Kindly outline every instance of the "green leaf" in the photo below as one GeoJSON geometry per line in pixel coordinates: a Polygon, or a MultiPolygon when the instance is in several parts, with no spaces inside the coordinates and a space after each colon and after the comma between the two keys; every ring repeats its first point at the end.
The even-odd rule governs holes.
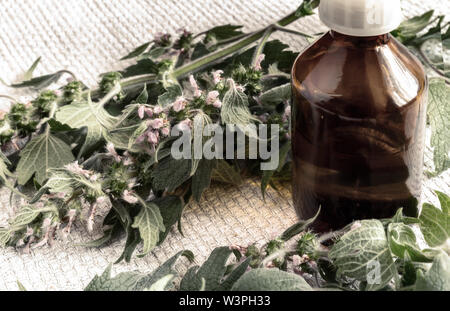
{"type": "Polygon", "coordinates": [[[221,159],[216,161],[216,166],[213,170],[212,175],[212,180],[223,183],[238,186],[242,184],[243,182],[240,172],[233,166],[229,165],[227,161],[221,159]]]}
{"type": "Polygon", "coordinates": [[[416,37],[417,33],[425,29],[430,23],[431,18],[434,13],[434,9],[419,16],[416,16],[401,23],[401,24],[397,29],[393,31],[393,35],[400,39],[404,43],[416,37]]]}
{"type": "Polygon", "coordinates": [[[49,175],[48,170],[51,168],[60,168],[74,160],[70,147],[60,139],[47,132],[33,138],[20,153],[20,159],[16,170],[18,178],[18,183],[22,185],[26,184],[35,173],[35,180],[41,185],[47,180],[49,175]]]}
{"type": "Polygon", "coordinates": [[[196,172],[192,178],[192,182],[191,187],[193,196],[196,201],[200,202],[203,192],[210,187],[211,180],[213,171],[216,165],[216,161],[212,160],[202,159],[199,163],[196,172]]]}
{"type": "Polygon", "coordinates": [[[142,279],[143,275],[135,272],[128,272],[119,274],[115,277],[111,279],[111,271],[112,265],[109,265],[108,267],[101,276],[95,276],[88,285],[85,289],[85,291],[132,291],[135,287],[138,282],[142,279]]]}
{"type": "Polygon", "coordinates": [[[34,221],[40,214],[47,212],[52,212],[56,213],[58,212],[56,208],[51,206],[50,207],[36,208],[35,208],[31,205],[24,205],[26,206],[22,206],[20,210],[15,216],[11,223],[12,228],[17,229],[21,228],[28,225],[34,221]]]}
{"type": "Polygon", "coordinates": [[[276,170],[267,170],[263,171],[262,179],[261,184],[261,190],[264,200],[265,198],[266,190],[272,178],[276,172],[280,172],[286,163],[286,160],[289,153],[291,149],[291,142],[289,141],[283,145],[279,153],[279,162],[278,166],[276,170]]]}
{"type": "Polygon", "coordinates": [[[167,190],[168,192],[172,192],[175,190],[191,177],[191,160],[187,159],[176,160],[171,157],[166,157],[159,162],[155,167],[152,173],[152,178],[153,182],[152,185],[154,190],[159,191],[167,190]]]}
{"type": "Polygon", "coordinates": [[[366,290],[378,290],[384,288],[393,278],[397,277],[397,270],[390,251],[388,242],[384,228],[382,224],[379,220],[364,220],[357,223],[359,227],[350,231],[340,238],[340,239],[332,248],[329,254],[329,257],[337,268],[337,277],[345,276],[368,283],[366,290]]]}
{"type": "Polygon", "coordinates": [[[89,95],[88,101],[79,102],[75,102],[69,105],[62,107],[56,114],[56,120],[62,124],[66,124],[72,128],[76,129],[87,128],[87,132],[85,140],[79,154],[79,158],[92,147],[101,141],[107,134],[107,130],[112,128],[117,120],[106,111],[101,103],[93,103],[89,95]]]}
{"type": "Polygon", "coordinates": [[[449,215],[450,211],[450,197],[443,193],[438,191],[435,191],[436,195],[437,195],[440,202],[442,212],[445,214],[449,215]]]}
{"type": "Polygon", "coordinates": [[[404,224],[400,223],[393,223],[388,225],[388,236],[389,246],[392,253],[396,256],[402,259],[409,259],[416,262],[432,262],[433,258],[430,253],[423,253],[417,243],[416,236],[412,228],[404,224]]]}
{"type": "Polygon", "coordinates": [[[145,59],[138,60],[136,64],[128,67],[121,73],[124,78],[128,78],[134,76],[148,74],[158,74],[159,71],[158,66],[153,60],[147,58],[145,59]]]}
{"type": "Polygon", "coordinates": [[[0,151],[0,182],[7,183],[8,180],[6,179],[9,177],[13,177],[14,175],[8,169],[8,165],[10,165],[11,164],[7,157],[0,151]]]}
{"type": "Polygon", "coordinates": [[[182,96],[182,88],[177,84],[176,84],[168,87],[167,86],[166,92],[158,97],[158,104],[162,107],[166,107],[170,105],[175,102],[178,97],[182,96]]]}
{"type": "Polygon", "coordinates": [[[202,283],[205,282],[204,290],[209,291],[214,291],[220,288],[222,278],[223,278],[226,271],[226,264],[232,252],[228,247],[220,247],[215,249],[205,263],[199,268],[198,266],[190,268],[180,283],[180,291],[199,291],[202,287],[202,283]]]}
{"type": "Polygon", "coordinates": [[[245,274],[240,278],[232,288],[232,291],[312,291],[313,289],[302,277],[292,273],[288,273],[277,269],[255,269],[245,274]]]}
{"type": "Polygon", "coordinates": [[[292,96],[291,91],[291,84],[289,83],[271,89],[261,94],[259,98],[262,103],[265,104],[277,104],[285,101],[290,100],[291,96],[292,96]]]}
{"type": "Polygon", "coordinates": [[[71,171],[65,168],[59,169],[49,169],[49,178],[44,187],[48,189],[52,193],[64,193],[68,194],[74,191],[83,189],[98,196],[104,195],[102,189],[102,185],[100,181],[93,181],[87,178],[82,174],[78,174],[71,171]]]}
{"type": "Polygon", "coordinates": [[[170,290],[173,284],[169,283],[178,273],[172,268],[181,256],[185,256],[190,259],[194,257],[191,251],[181,251],[172,257],[150,274],[142,278],[138,283],[134,289],[135,290],[155,289],[155,285],[163,279],[163,286],[156,289],[161,291],[165,290],[170,290]]]}
{"type": "Polygon", "coordinates": [[[234,269],[231,272],[224,281],[220,285],[218,290],[223,291],[230,291],[233,286],[244,274],[247,270],[252,260],[252,257],[250,256],[241,263],[234,269]]]}
{"type": "Polygon", "coordinates": [[[11,237],[11,231],[9,229],[5,228],[0,228],[0,248],[4,248],[7,244],[11,237]]]}
{"type": "Polygon", "coordinates": [[[420,227],[426,242],[430,247],[434,247],[443,245],[449,238],[450,230],[450,215],[447,213],[445,213],[436,207],[430,204],[427,203],[423,204],[421,213],[419,217],[420,223],[420,227]]]}
{"type": "Polygon", "coordinates": [[[167,229],[164,227],[163,220],[159,208],[156,204],[152,203],[146,203],[141,198],[140,202],[142,206],[141,210],[138,215],[134,219],[134,223],[132,224],[132,228],[139,229],[140,236],[142,239],[144,244],[142,254],[139,256],[142,257],[146,255],[158,244],[160,232],[163,232],[167,229]]]}
{"type": "Polygon", "coordinates": [[[237,125],[242,125],[244,126],[249,124],[256,120],[251,113],[249,109],[249,103],[247,95],[241,91],[236,88],[235,82],[229,79],[229,89],[224,96],[222,103],[221,115],[221,119],[223,124],[237,125]]]}
{"type": "Polygon", "coordinates": [[[161,244],[166,238],[172,226],[181,221],[182,212],[184,207],[183,201],[180,197],[176,196],[168,196],[156,200],[152,202],[158,206],[162,217],[164,226],[166,229],[165,231],[160,233],[159,241],[158,244],[161,244]]]}
{"type": "Polygon", "coordinates": [[[450,157],[449,159],[450,146],[450,89],[442,79],[431,79],[429,87],[429,97],[428,114],[429,120],[432,130],[431,144],[434,149],[434,160],[436,171],[437,173],[441,173],[450,167],[450,157]]]}
{"type": "Polygon", "coordinates": [[[43,89],[58,81],[66,71],[58,71],[58,72],[51,74],[38,77],[19,83],[11,85],[11,87],[16,88],[20,88],[29,87],[38,90],[43,89]]]}
{"type": "Polygon", "coordinates": [[[280,240],[283,241],[288,241],[299,234],[306,230],[312,223],[314,223],[317,218],[320,215],[321,209],[320,207],[317,213],[314,217],[307,220],[301,221],[299,223],[295,224],[289,228],[280,236],[280,240]]]}
{"type": "Polygon", "coordinates": [[[415,290],[420,291],[450,291],[450,259],[448,255],[443,251],[440,255],[435,258],[433,264],[429,270],[424,274],[420,272],[418,273],[416,285],[415,290]]]}
{"type": "Polygon", "coordinates": [[[124,57],[120,59],[123,60],[125,60],[137,57],[138,56],[139,56],[145,52],[151,43],[152,42],[147,42],[138,47],[124,57]]]}
{"type": "Polygon", "coordinates": [[[208,42],[215,39],[215,41],[219,41],[229,39],[240,35],[244,33],[240,30],[243,26],[227,24],[228,25],[223,25],[215,27],[209,30],[205,33],[206,36],[204,40],[208,42]]]}
{"type": "Polygon", "coordinates": [[[38,65],[41,60],[41,57],[38,57],[33,63],[30,68],[26,71],[23,77],[23,80],[26,81],[31,80],[33,76],[34,71],[38,65]]]}

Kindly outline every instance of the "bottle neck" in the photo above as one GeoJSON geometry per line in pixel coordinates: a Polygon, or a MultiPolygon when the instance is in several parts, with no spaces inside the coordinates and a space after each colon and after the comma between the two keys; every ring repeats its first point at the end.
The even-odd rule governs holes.
{"type": "Polygon", "coordinates": [[[330,34],[333,39],[338,41],[347,42],[355,46],[360,47],[373,47],[388,44],[392,37],[390,33],[375,36],[363,37],[346,35],[330,29],[330,34]]]}

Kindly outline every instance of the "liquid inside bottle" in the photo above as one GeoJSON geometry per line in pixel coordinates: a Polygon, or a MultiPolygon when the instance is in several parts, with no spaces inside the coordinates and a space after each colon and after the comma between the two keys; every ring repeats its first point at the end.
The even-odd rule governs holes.
{"type": "Polygon", "coordinates": [[[389,34],[365,37],[345,35],[331,30],[298,57],[292,72],[293,98],[292,116],[293,184],[294,205],[300,219],[312,218],[322,208],[319,216],[313,227],[317,233],[340,229],[355,220],[392,217],[400,207],[406,215],[417,216],[421,190],[421,180],[423,167],[424,133],[426,124],[427,80],[422,65],[408,50],[389,34]]]}

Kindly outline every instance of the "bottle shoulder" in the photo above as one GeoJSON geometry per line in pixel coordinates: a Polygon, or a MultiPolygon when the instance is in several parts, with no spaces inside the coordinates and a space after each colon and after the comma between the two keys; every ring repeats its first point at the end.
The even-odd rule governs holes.
{"type": "Polygon", "coordinates": [[[292,71],[292,80],[294,91],[311,103],[342,114],[352,116],[369,116],[394,109],[405,108],[426,92],[427,81],[425,72],[419,60],[405,47],[393,37],[382,43],[374,41],[353,41],[337,37],[330,32],[323,36],[298,56],[292,71]],[[345,102],[345,105],[337,105],[341,102],[345,102]],[[339,111],[345,107],[345,111],[339,111]]]}

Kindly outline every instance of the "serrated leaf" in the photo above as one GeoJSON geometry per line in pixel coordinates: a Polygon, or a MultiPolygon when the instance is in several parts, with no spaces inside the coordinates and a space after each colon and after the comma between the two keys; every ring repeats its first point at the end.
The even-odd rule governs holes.
{"type": "Polygon", "coordinates": [[[223,183],[237,186],[241,185],[243,181],[242,178],[241,174],[235,169],[235,167],[230,165],[227,161],[220,159],[216,161],[216,166],[213,170],[212,175],[212,180],[223,183]]]}
{"type": "Polygon", "coordinates": [[[49,169],[49,179],[43,187],[46,188],[52,193],[64,193],[68,194],[76,190],[84,189],[89,191],[90,193],[94,193],[98,196],[102,196],[104,194],[102,190],[102,186],[101,182],[97,181],[93,181],[87,178],[83,174],[79,174],[72,172],[66,168],[59,169],[49,169]]]}
{"type": "Polygon", "coordinates": [[[74,158],[70,148],[65,142],[53,135],[47,132],[33,138],[20,153],[20,159],[16,170],[18,178],[18,183],[21,185],[25,185],[34,174],[37,182],[42,185],[47,180],[49,175],[48,170],[51,168],[60,168],[74,160],[74,158]]]}
{"type": "Polygon", "coordinates": [[[449,159],[450,146],[450,89],[442,79],[431,79],[429,87],[429,99],[428,114],[429,120],[432,130],[431,144],[434,149],[434,162],[437,173],[441,173],[450,167],[450,157],[449,159]]]}
{"type": "Polygon", "coordinates": [[[416,283],[415,290],[420,291],[450,291],[450,258],[445,252],[441,252],[441,254],[434,259],[433,264],[429,270],[424,274],[419,272],[416,283]]]}
{"type": "Polygon", "coordinates": [[[116,118],[112,116],[104,109],[102,104],[98,103],[93,103],[89,95],[88,101],[79,102],[75,102],[69,105],[63,106],[56,114],[56,120],[61,123],[69,126],[75,129],[87,128],[87,132],[85,140],[78,157],[80,157],[93,146],[95,145],[107,136],[107,130],[112,128],[117,120],[116,118]]]}
{"type": "Polygon", "coordinates": [[[216,165],[216,161],[212,160],[202,159],[199,163],[196,172],[192,178],[192,182],[191,187],[193,196],[196,201],[199,202],[201,198],[204,191],[210,187],[213,170],[216,165]]]}
{"type": "Polygon", "coordinates": [[[141,257],[146,255],[158,244],[160,232],[163,232],[167,229],[164,227],[163,220],[159,208],[156,204],[152,203],[148,203],[140,200],[142,208],[138,215],[134,219],[134,223],[132,224],[132,228],[139,229],[140,236],[143,241],[143,249],[141,257]]]}
{"type": "Polygon", "coordinates": [[[138,282],[142,279],[143,275],[136,272],[132,272],[120,273],[115,277],[111,279],[111,271],[112,265],[109,265],[108,267],[101,276],[95,276],[84,290],[87,291],[132,291],[135,287],[138,282]]]}
{"type": "Polygon", "coordinates": [[[228,247],[220,247],[215,249],[205,263],[200,267],[197,266],[190,268],[180,283],[180,291],[199,291],[202,287],[203,279],[205,285],[203,290],[212,291],[219,289],[221,284],[221,281],[226,271],[226,264],[232,252],[228,247]]]}
{"type": "Polygon", "coordinates": [[[419,245],[418,247],[416,236],[412,228],[404,224],[400,223],[393,223],[388,225],[388,236],[389,246],[392,253],[398,257],[402,259],[409,259],[416,262],[432,262],[433,258],[430,253],[425,253],[421,251],[419,245]]]}
{"type": "Polygon", "coordinates": [[[420,223],[420,227],[426,242],[430,247],[434,247],[443,245],[449,238],[450,232],[450,216],[447,212],[447,214],[430,204],[426,203],[423,205],[421,213],[419,217],[420,223]]]}
{"type": "Polygon", "coordinates": [[[312,291],[313,289],[302,277],[292,273],[288,273],[277,269],[255,269],[244,274],[236,283],[232,288],[232,291],[312,291]]]}
{"type": "Polygon", "coordinates": [[[153,182],[152,185],[154,190],[159,191],[167,190],[168,192],[172,192],[190,178],[191,174],[191,167],[192,161],[188,159],[183,159],[177,160],[171,157],[166,157],[159,162],[155,167],[152,173],[152,178],[153,182]]]}
{"type": "Polygon", "coordinates": [[[344,276],[368,283],[366,290],[378,290],[383,288],[393,279],[397,277],[397,270],[390,251],[385,231],[382,223],[378,220],[364,220],[359,222],[359,227],[350,231],[341,237],[339,241],[333,246],[329,254],[329,257],[337,268],[337,277],[344,276]]]}
{"type": "Polygon", "coordinates": [[[138,47],[128,54],[122,58],[121,59],[121,60],[125,60],[137,57],[138,56],[139,56],[145,52],[149,46],[150,46],[151,42],[147,42],[138,47]]]}

